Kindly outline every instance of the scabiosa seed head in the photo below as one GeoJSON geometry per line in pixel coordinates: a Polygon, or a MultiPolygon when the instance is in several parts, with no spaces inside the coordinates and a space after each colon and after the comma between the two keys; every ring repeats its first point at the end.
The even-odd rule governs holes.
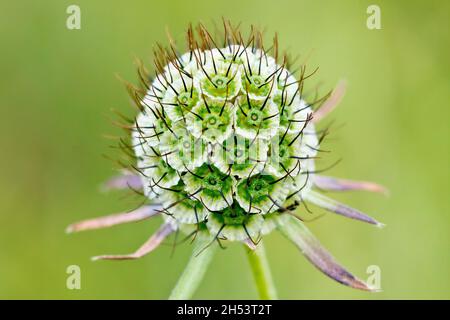
{"type": "Polygon", "coordinates": [[[304,227],[303,220],[294,213],[302,203],[309,202],[341,215],[377,225],[382,225],[363,213],[321,195],[314,189],[337,190],[362,189],[373,191],[383,191],[378,185],[320,176],[315,168],[315,160],[323,137],[318,137],[314,124],[336,106],[344,91],[341,84],[328,96],[308,103],[303,94],[304,80],[310,76],[303,65],[298,76],[294,75],[288,57],[279,58],[277,37],[269,51],[263,47],[261,34],[253,28],[248,41],[244,41],[239,31],[226,22],[223,39],[223,45],[219,46],[203,26],[199,25],[197,38],[191,26],[187,32],[188,52],[179,54],[172,40],[169,49],[159,47],[155,52],[155,74],[151,79],[140,69],[143,90],[133,90],[133,96],[140,111],[133,123],[127,126],[131,132],[131,145],[126,147],[127,154],[132,156],[132,163],[124,175],[110,181],[109,186],[116,189],[128,186],[141,190],[151,204],[129,213],[81,222],[70,227],[72,231],[96,228],[143,219],[158,214],[163,215],[164,223],[160,230],[132,255],[100,256],[104,259],[130,259],[137,258],[151,251],[169,234],[179,230],[189,235],[200,234],[212,242],[224,240],[243,242],[251,247],[256,247],[263,236],[277,228],[300,248],[305,255],[322,271],[340,282],[356,288],[368,289],[366,285],[337,264],[304,227]]]}
{"type": "Polygon", "coordinates": [[[298,81],[286,68],[262,49],[240,43],[212,49],[197,49],[182,55],[183,59],[172,57],[142,99],[142,110],[136,121],[132,136],[134,150],[145,195],[162,203],[166,222],[173,224],[174,229],[183,229],[184,224],[204,224],[210,233],[222,238],[243,240],[247,238],[256,243],[260,237],[266,214],[278,212],[285,209],[285,202],[289,195],[298,200],[291,210],[301,202],[302,189],[307,190],[313,184],[311,179],[301,179],[301,175],[307,175],[313,170],[314,158],[318,145],[312,118],[312,108],[302,99],[298,81]],[[163,90],[156,90],[153,85],[162,86],[163,90]]]}

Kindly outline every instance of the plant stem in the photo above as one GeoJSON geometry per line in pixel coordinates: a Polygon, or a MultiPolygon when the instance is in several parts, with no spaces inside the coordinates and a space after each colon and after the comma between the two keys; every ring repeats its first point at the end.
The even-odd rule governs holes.
{"type": "Polygon", "coordinates": [[[205,238],[205,239],[196,239],[196,245],[189,261],[178,281],[171,293],[169,300],[179,300],[190,299],[199,285],[205,274],[217,248],[216,242],[205,249],[205,247],[209,245],[211,240],[205,238]]]}
{"type": "Polygon", "coordinates": [[[260,299],[265,300],[272,300],[277,299],[277,295],[276,291],[271,274],[264,247],[262,241],[257,245],[256,250],[252,250],[247,247],[246,249],[248,258],[253,274],[259,295],[260,299]]]}

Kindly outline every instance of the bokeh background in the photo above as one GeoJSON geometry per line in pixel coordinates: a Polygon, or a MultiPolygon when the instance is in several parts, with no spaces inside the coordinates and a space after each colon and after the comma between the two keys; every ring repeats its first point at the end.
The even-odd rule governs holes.
{"type": "MultiPolygon", "coordinates": [[[[100,183],[115,173],[115,165],[101,155],[118,155],[104,135],[121,133],[111,123],[113,108],[131,116],[135,114],[124,88],[114,74],[133,82],[137,80],[133,59],[140,56],[151,68],[152,48],[157,42],[166,43],[166,27],[183,46],[184,31],[189,23],[220,24],[222,16],[248,27],[251,23],[266,28],[268,39],[277,31],[280,37],[280,46],[308,61],[309,68],[321,67],[308,86],[312,90],[318,84],[323,93],[343,78],[348,81],[348,92],[340,106],[323,124],[333,123],[332,133],[324,147],[333,151],[319,165],[324,165],[342,157],[343,161],[328,173],[336,176],[377,181],[390,189],[390,197],[363,193],[339,194],[335,197],[367,212],[388,225],[384,230],[329,214],[308,225],[337,259],[362,279],[367,279],[366,268],[370,265],[380,266],[383,292],[372,294],[352,290],[330,280],[312,267],[292,245],[278,234],[268,236],[265,242],[280,297],[288,299],[389,299],[450,298],[450,278],[449,73],[449,3],[445,1],[284,1],[245,1],[239,0],[217,1],[54,1],[2,1],[0,12],[0,117],[1,121],[0,192],[0,298],[50,298],[71,299],[88,298],[165,299],[182,271],[192,248],[187,244],[177,246],[173,254],[170,242],[139,261],[117,262],[90,262],[89,257],[97,254],[131,252],[147,239],[160,223],[159,219],[92,232],[66,236],[64,229],[72,221],[133,208],[139,201],[126,192],[100,193],[100,183]],[[81,266],[82,290],[66,289],[66,268],[73,264],[81,266]],[[81,30],[68,30],[66,9],[71,3],[81,6],[81,30]],[[380,5],[382,30],[368,30],[366,8],[371,4],[380,5]]],[[[243,247],[231,245],[216,256],[195,298],[257,298],[243,247]]]]}

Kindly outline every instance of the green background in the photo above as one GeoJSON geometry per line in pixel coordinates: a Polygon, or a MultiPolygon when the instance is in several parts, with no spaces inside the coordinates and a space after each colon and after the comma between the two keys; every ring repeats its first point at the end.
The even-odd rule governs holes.
{"type": "MultiPolygon", "coordinates": [[[[344,77],[348,83],[347,94],[340,106],[323,124],[334,121],[332,134],[323,147],[332,151],[317,166],[323,166],[341,157],[343,161],[328,173],[336,176],[377,181],[390,189],[390,197],[362,193],[336,194],[336,198],[365,211],[388,225],[381,229],[330,214],[308,225],[335,257],[363,280],[367,278],[366,267],[377,264],[381,269],[382,293],[373,294],[352,290],[330,280],[312,267],[294,247],[278,233],[267,236],[265,242],[280,297],[290,299],[344,298],[371,299],[450,298],[449,111],[449,3],[445,1],[254,1],[86,1],[3,1],[0,10],[1,57],[0,64],[1,147],[0,166],[0,298],[120,298],[139,299],[166,298],[186,263],[191,249],[188,244],[177,246],[173,255],[170,242],[141,260],[124,262],[90,262],[89,257],[97,254],[131,252],[147,239],[160,223],[159,219],[92,232],[66,236],[64,229],[71,222],[135,207],[140,201],[122,192],[99,193],[99,184],[115,173],[113,164],[101,154],[118,155],[104,135],[120,133],[109,121],[114,118],[111,107],[133,116],[130,100],[115,73],[130,81],[137,81],[133,57],[141,57],[151,68],[152,48],[158,41],[166,45],[166,27],[182,45],[185,29],[190,22],[220,23],[223,16],[247,26],[251,24],[266,27],[268,37],[278,31],[281,47],[308,60],[309,69],[320,68],[307,87],[319,85],[323,93],[344,77]],[[66,290],[66,268],[73,263],[81,267],[82,290],[66,290]],[[373,2],[381,7],[382,30],[368,30],[366,7],[373,2]],[[71,3],[81,6],[81,30],[67,30],[66,9],[71,3]]],[[[257,298],[243,248],[235,243],[217,254],[194,298],[257,298]]],[[[312,207],[317,214],[323,211],[312,207]]]]}

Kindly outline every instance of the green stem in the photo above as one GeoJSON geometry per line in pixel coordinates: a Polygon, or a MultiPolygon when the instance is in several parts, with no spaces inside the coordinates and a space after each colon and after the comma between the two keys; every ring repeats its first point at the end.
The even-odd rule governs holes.
{"type": "Polygon", "coordinates": [[[271,274],[264,247],[261,241],[257,246],[255,250],[252,250],[247,247],[247,254],[259,295],[260,299],[265,300],[272,300],[277,299],[277,295],[276,291],[271,274]]]}
{"type": "Polygon", "coordinates": [[[171,300],[181,300],[190,299],[198,287],[206,272],[215,252],[217,247],[215,242],[205,249],[210,243],[210,239],[204,238],[206,239],[197,239],[196,244],[191,257],[187,265],[173,290],[169,298],[171,300]]]}

